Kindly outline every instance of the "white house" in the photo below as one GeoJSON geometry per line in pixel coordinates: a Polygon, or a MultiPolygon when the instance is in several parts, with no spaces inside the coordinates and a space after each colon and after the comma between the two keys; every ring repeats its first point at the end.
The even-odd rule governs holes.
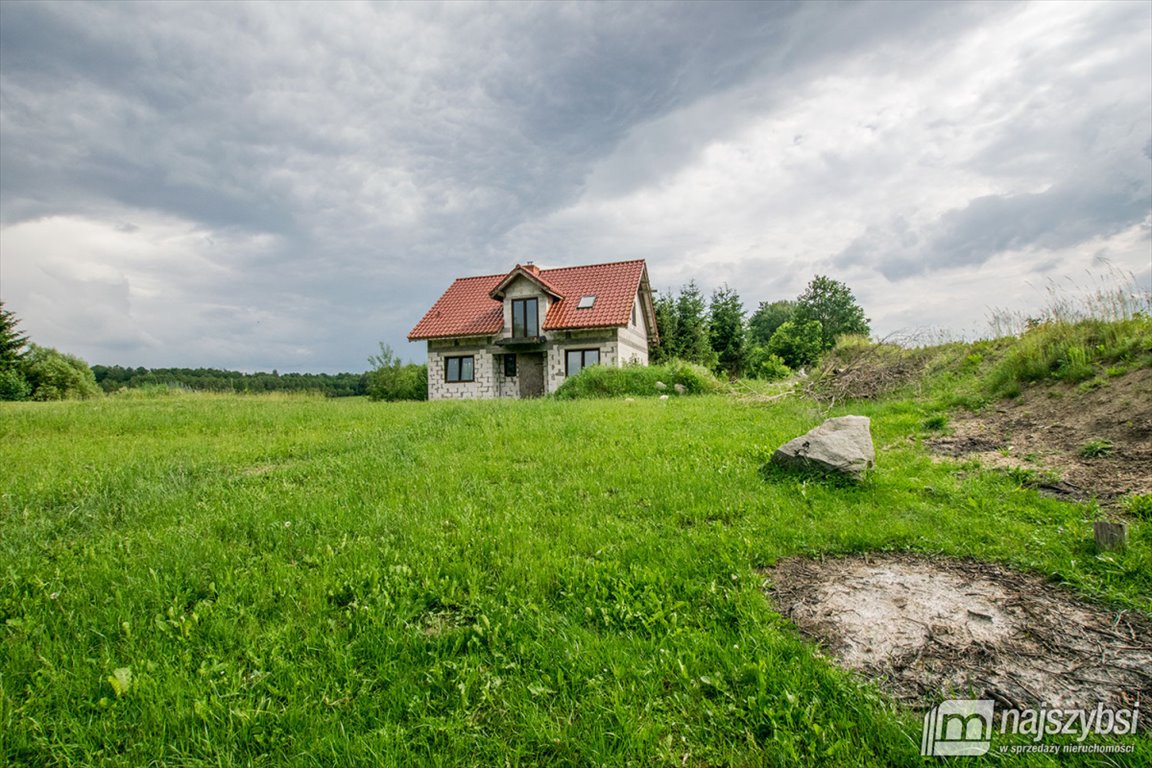
{"type": "Polygon", "coordinates": [[[427,340],[429,399],[455,399],[535,397],[555,391],[567,377],[592,364],[619,366],[629,363],[648,365],[648,343],[655,340],[656,328],[652,296],[644,260],[541,270],[530,262],[516,266],[506,274],[456,279],[408,335],[410,341],[427,340]]]}

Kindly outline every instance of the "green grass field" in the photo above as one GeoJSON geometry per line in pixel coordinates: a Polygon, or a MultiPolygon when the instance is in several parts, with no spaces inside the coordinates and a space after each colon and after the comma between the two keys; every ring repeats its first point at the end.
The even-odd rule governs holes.
{"type": "MultiPolygon", "coordinates": [[[[836,409],[872,416],[879,468],[857,488],[761,471],[773,448],[829,416],[801,398],[759,405],[723,396],[634,400],[376,404],[353,399],[186,395],[48,404],[2,404],[0,415],[0,757],[12,765],[334,765],[919,765],[920,717],[824,659],[769,606],[756,569],[789,555],[902,549],[1000,561],[1046,575],[1108,605],[1152,610],[1152,524],[1136,525],[1128,552],[1097,557],[1090,546],[1093,507],[1046,499],[1004,475],[932,460],[918,442],[929,408],[903,400],[836,409]]],[[[1142,738],[1136,755],[1110,757],[1108,765],[1147,764],[1152,750],[1142,738]]],[[[999,765],[1056,764],[1051,757],[997,757],[999,765]]]]}

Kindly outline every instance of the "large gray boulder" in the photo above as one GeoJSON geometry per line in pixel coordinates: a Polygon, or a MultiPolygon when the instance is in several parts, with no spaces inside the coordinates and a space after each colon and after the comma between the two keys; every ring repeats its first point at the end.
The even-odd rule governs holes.
{"type": "Polygon", "coordinates": [[[830,419],[807,433],[784,444],[775,451],[772,457],[774,463],[790,467],[859,478],[865,470],[875,466],[875,449],[871,438],[869,418],[861,416],[843,416],[830,419]]]}

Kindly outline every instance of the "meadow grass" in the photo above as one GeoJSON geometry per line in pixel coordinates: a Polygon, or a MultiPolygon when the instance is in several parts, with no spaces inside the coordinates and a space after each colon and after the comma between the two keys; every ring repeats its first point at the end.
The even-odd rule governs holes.
{"type": "MultiPolygon", "coordinates": [[[[1135,523],[1128,551],[1097,556],[1090,546],[1094,507],[1044,498],[1005,475],[930,459],[919,438],[938,425],[933,411],[909,399],[824,411],[800,397],[759,404],[719,395],[669,399],[385,404],[353,399],[187,395],[61,403],[2,404],[0,429],[0,757],[12,765],[382,765],[919,765],[920,718],[824,657],[771,608],[757,570],[786,556],[905,550],[1003,562],[1048,576],[1110,606],[1152,610],[1152,523],[1135,523]],[[872,416],[879,466],[863,484],[850,487],[763,470],[772,449],[827,417],[849,412],[872,416]]],[[[1053,757],[1003,756],[1002,765],[1053,764],[1053,757]]],[[[1144,738],[1133,755],[1112,757],[1146,764],[1152,752],[1144,738]]]]}

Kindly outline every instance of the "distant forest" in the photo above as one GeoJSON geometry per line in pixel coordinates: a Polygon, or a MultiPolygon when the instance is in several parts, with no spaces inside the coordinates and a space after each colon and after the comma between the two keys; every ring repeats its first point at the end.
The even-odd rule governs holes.
{"type": "Polygon", "coordinates": [[[261,372],[253,373],[207,368],[153,368],[93,365],[92,369],[97,383],[106,392],[113,392],[123,388],[137,388],[153,386],[184,388],[197,391],[250,393],[275,392],[316,392],[331,397],[358,396],[367,394],[365,373],[344,373],[330,374],[261,372]]]}

